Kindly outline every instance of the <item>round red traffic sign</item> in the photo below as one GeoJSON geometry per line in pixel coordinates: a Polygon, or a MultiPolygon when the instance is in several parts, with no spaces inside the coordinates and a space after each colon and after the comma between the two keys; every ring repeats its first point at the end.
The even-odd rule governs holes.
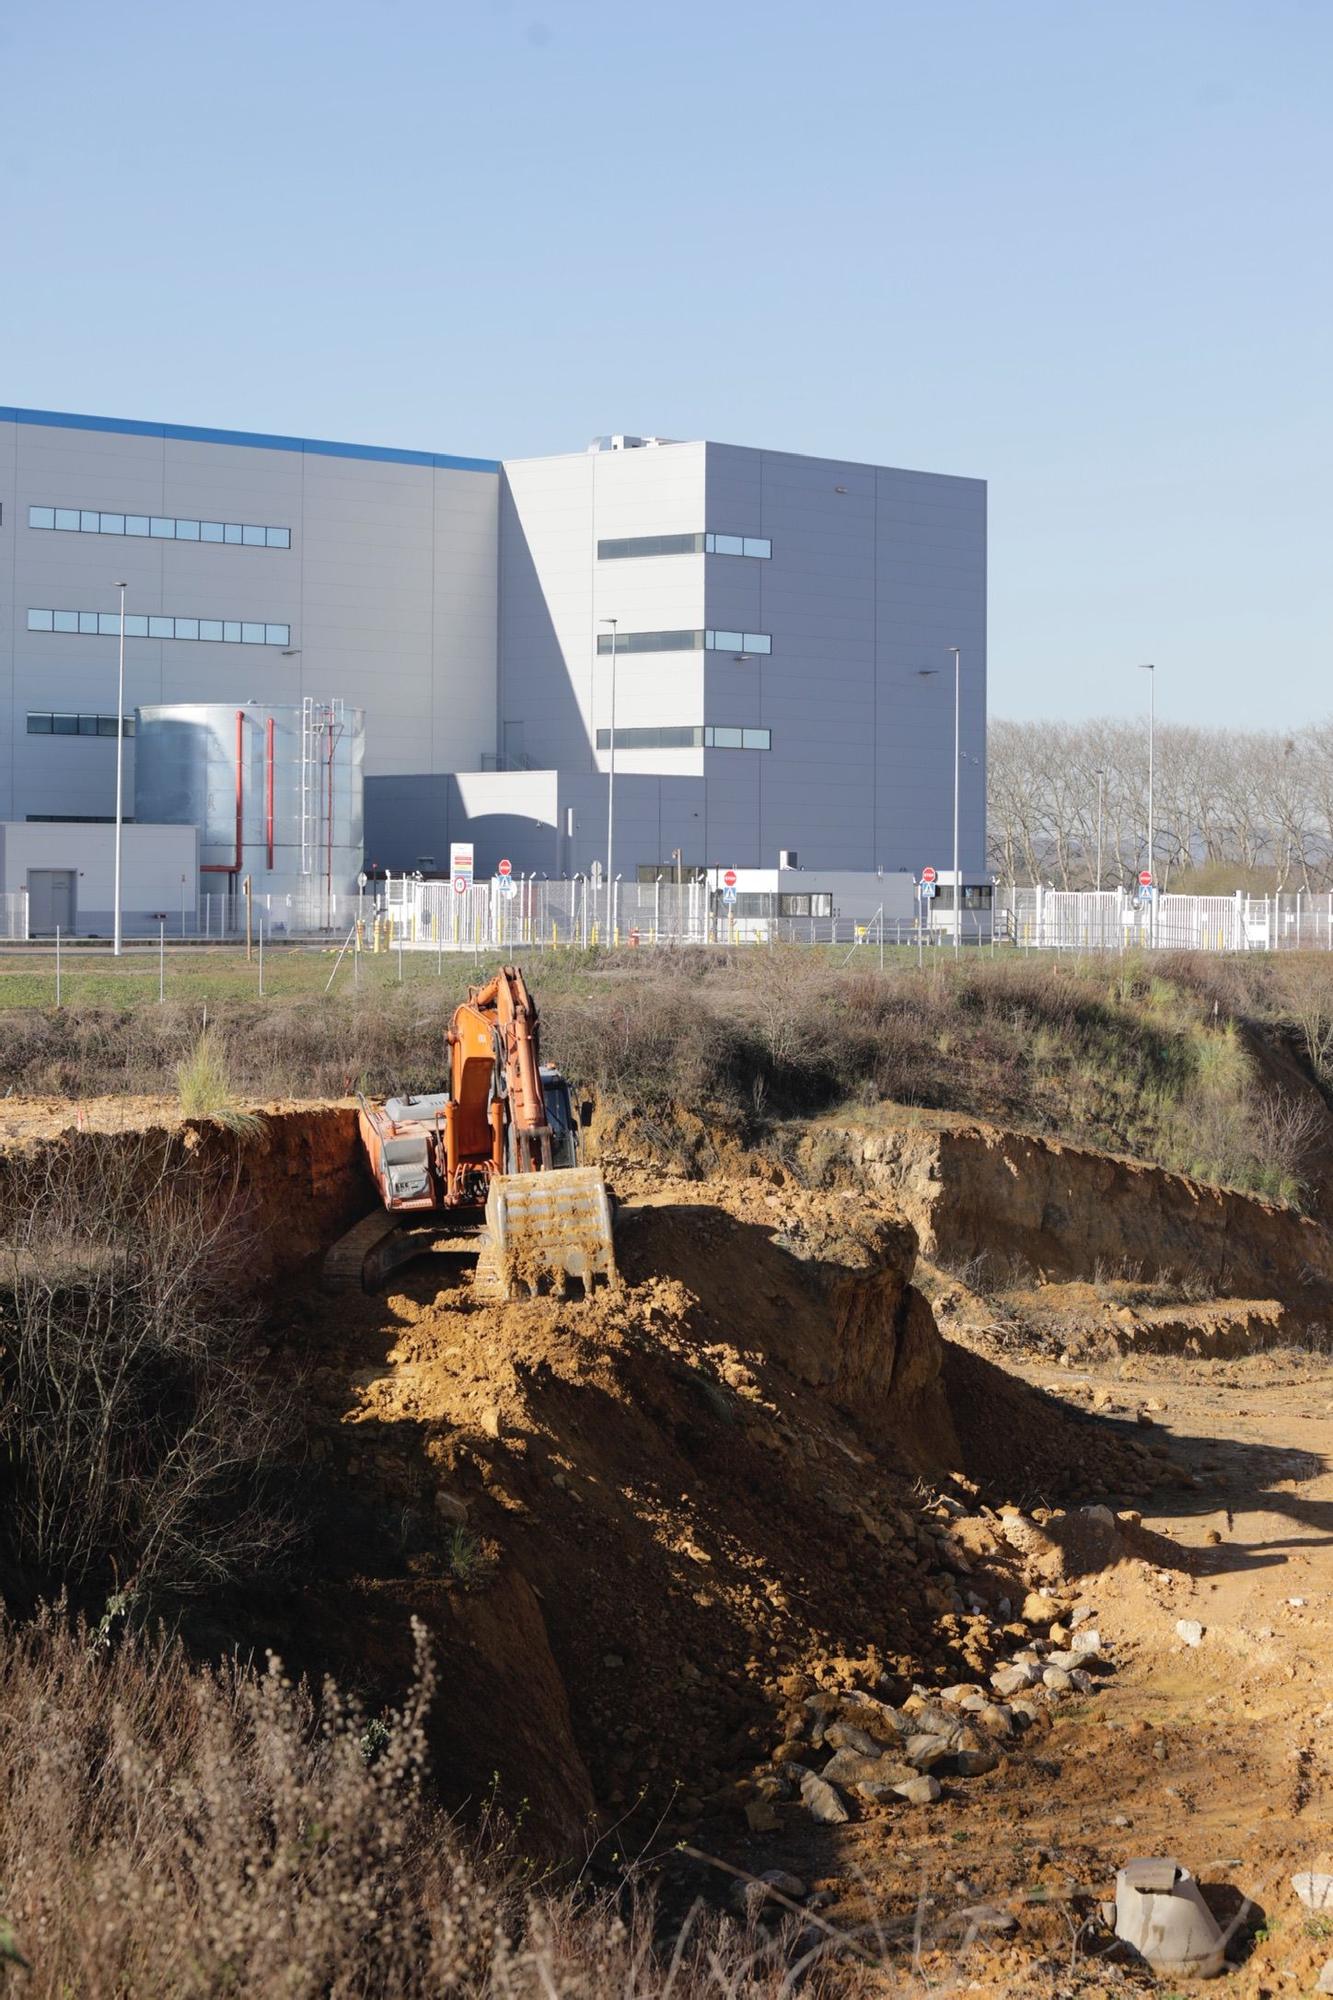
{"type": "Polygon", "coordinates": [[[735,869],[729,868],[724,873],[723,880],[726,887],[736,887],[737,875],[735,869]]]}
{"type": "Polygon", "coordinates": [[[501,877],[507,877],[511,875],[512,871],[512,862],[507,858],[502,858],[498,864],[498,872],[501,877]]]}
{"type": "Polygon", "coordinates": [[[1151,886],[1153,878],[1151,872],[1145,869],[1140,871],[1138,879],[1140,885],[1144,887],[1151,886]]]}
{"type": "Polygon", "coordinates": [[[470,879],[460,873],[454,877],[453,885],[454,893],[460,896],[466,894],[470,886],[470,879]]]}
{"type": "Polygon", "coordinates": [[[927,865],[922,869],[921,876],[921,880],[927,883],[932,883],[936,881],[937,877],[937,871],[933,866],[927,865]]]}

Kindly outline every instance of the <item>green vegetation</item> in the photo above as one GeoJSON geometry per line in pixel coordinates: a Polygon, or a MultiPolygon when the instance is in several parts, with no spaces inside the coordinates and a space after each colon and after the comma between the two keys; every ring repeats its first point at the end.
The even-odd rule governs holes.
{"type": "Polygon", "coordinates": [[[176,1067],[176,1078],[181,1111],[187,1118],[209,1118],[233,1131],[254,1133],[260,1129],[259,1119],[239,1105],[231,1082],[224,1053],[215,1030],[204,1028],[189,1054],[176,1067]]]}
{"type": "MultiPolygon", "coordinates": [[[[581,1086],[660,1118],[683,1109],[754,1131],[773,1119],[880,1102],[962,1113],[1125,1153],[1290,1203],[1305,1200],[1327,1090],[1333,1086],[1333,959],[1320,954],[1217,958],[1084,958],[931,954],[921,969],[910,952],[845,963],[846,951],[789,947],[533,954],[528,965],[543,1008],[546,1052],[581,1086]]],[[[140,992],[140,973],[75,972],[66,976],[67,1006],[0,1004],[0,1086],[63,1096],[177,1090],[196,1115],[234,1117],[238,1101],[435,1087],[443,1061],[443,1037],[453,1006],[494,961],[404,954],[402,983],[396,955],[363,958],[357,979],[346,959],[326,997],[333,953],[292,949],[267,954],[264,998],[242,952],[184,954],[168,972],[166,1003],[140,992]],[[80,999],[80,980],[106,980],[114,1000],[80,999]]],[[[41,976],[0,958],[0,1003],[41,976]]]]}

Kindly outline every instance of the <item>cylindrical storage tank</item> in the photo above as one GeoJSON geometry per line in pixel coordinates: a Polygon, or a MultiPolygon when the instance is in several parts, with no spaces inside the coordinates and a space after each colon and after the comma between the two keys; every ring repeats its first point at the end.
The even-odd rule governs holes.
{"type": "Polygon", "coordinates": [[[337,928],[354,902],[363,861],[364,711],[335,700],[309,700],[300,705],[161,704],[136,709],[135,816],[140,822],[196,825],[200,831],[201,897],[232,900],[240,895],[247,876],[255,910],[266,913],[270,932],[337,928]]]}

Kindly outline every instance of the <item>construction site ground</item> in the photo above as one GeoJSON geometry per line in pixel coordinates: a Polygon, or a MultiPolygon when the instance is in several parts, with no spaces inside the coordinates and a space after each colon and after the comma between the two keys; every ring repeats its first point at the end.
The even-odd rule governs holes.
{"type": "MultiPolygon", "coordinates": [[[[1173,1854],[1198,1875],[1231,1936],[1229,1985],[1244,1995],[1309,1993],[1333,1947],[1333,1922],[1301,1907],[1288,1878],[1333,1862],[1333,1368],[1309,1322],[1309,1268],[1290,1271],[1290,1299],[1200,1295],[1200,1286],[1076,1271],[1076,1249],[1053,1245],[1065,1276],[988,1293],[975,1270],[916,1260],[949,1196],[914,1155],[871,1187],[831,1148],[822,1181],[770,1151],[715,1147],[712,1172],[681,1172],[623,1125],[597,1135],[621,1208],[621,1290],[485,1305],[469,1296],[466,1270],[439,1259],[396,1274],[381,1297],[329,1298],[313,1251],[365,1208],[349,1105],[266,1107],[260,1140],[181,1123],[164,1104],[6,1102],[0,1141],[14,1149],[161,1124],[190,1157],[235,1146],[263,1242],[274,1383],[298,1377],[306,1410],[311,1542],[299,1576],[212,1636],[280,1647],[289,1665],[388,1697],[411,1665],[410,1617],[427,1625],[442,1668],[433,1749],[445,1793],[467,1811],[490,1797],[537,1850],[603,1878],[637,1857],[670,1915],[701,1895],[743,1910],[747,1878],[791,1876],[767,1912],[810,1943],[837,1933],[851,1991],[895,1991],[907,1976],[975,1992],[1116,1991],[1151,1979],[1114,1946],[1100,1915],[1117,1867],[1133,1855],[1173,1854]],[[823,1766],[825,1722],[867,1699],[929,1712],[949,1686],[984,1688],[1024,1649],[1057,1647],[1050,1631],[1100,1635],[1091,1688],[1040,1689],[996,1750],[978,1736],[972,1776],[947,1761],[930,1804],[844,1793],[845,1818],[821,1822],[790,1773],[823,1766]],[[1277,1339],[1287,1309],[1305,1314],[1303,1345],[1277,1339]]],[[[998,1136],[980,1131],[969,1165],[969,1242],[984,1234],[985,1172],[1014,1179],[998,1136]]],[[[1099,1157],[1094,1201],[1112,1200],[1118,1163],[1099,1157]]],[[[1080,1164],[1062,1164],[1077,1228],[1080,1164]]],[[[1258,1245],[1271,1212],[1254,1202],[1246,1224],[1258,1245]]],[[[1123,1169],[1137,1201],[1148,1169],[1123,1169]]]]}

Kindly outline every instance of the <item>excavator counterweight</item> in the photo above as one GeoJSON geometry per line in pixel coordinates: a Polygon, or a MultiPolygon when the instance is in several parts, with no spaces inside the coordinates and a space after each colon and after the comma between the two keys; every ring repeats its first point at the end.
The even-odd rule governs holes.
{"type": "Polygon", "coordinates": [[[617,1285],[610,1198],[600,1173],[579,1163],[579,1131],[565,1078],[541,1062],[538,1012],[518,967],[504,966],[456,1009],[447,1035],[449,1080],[441,1092],[360,1103],[359,1132],[386,1219],[378,1233],[368,1217],[335,1244],[324,1262],[326,1283],[336,1288],[353,1282],[373,1290],[396,1265],[432,1251],[471,1254],[477,1261],[473,1287],[478,1296],[507,1298],[550,1285],[563,1293],[575,1279],[590,1293],[597,1279],[617,1285]]]}

